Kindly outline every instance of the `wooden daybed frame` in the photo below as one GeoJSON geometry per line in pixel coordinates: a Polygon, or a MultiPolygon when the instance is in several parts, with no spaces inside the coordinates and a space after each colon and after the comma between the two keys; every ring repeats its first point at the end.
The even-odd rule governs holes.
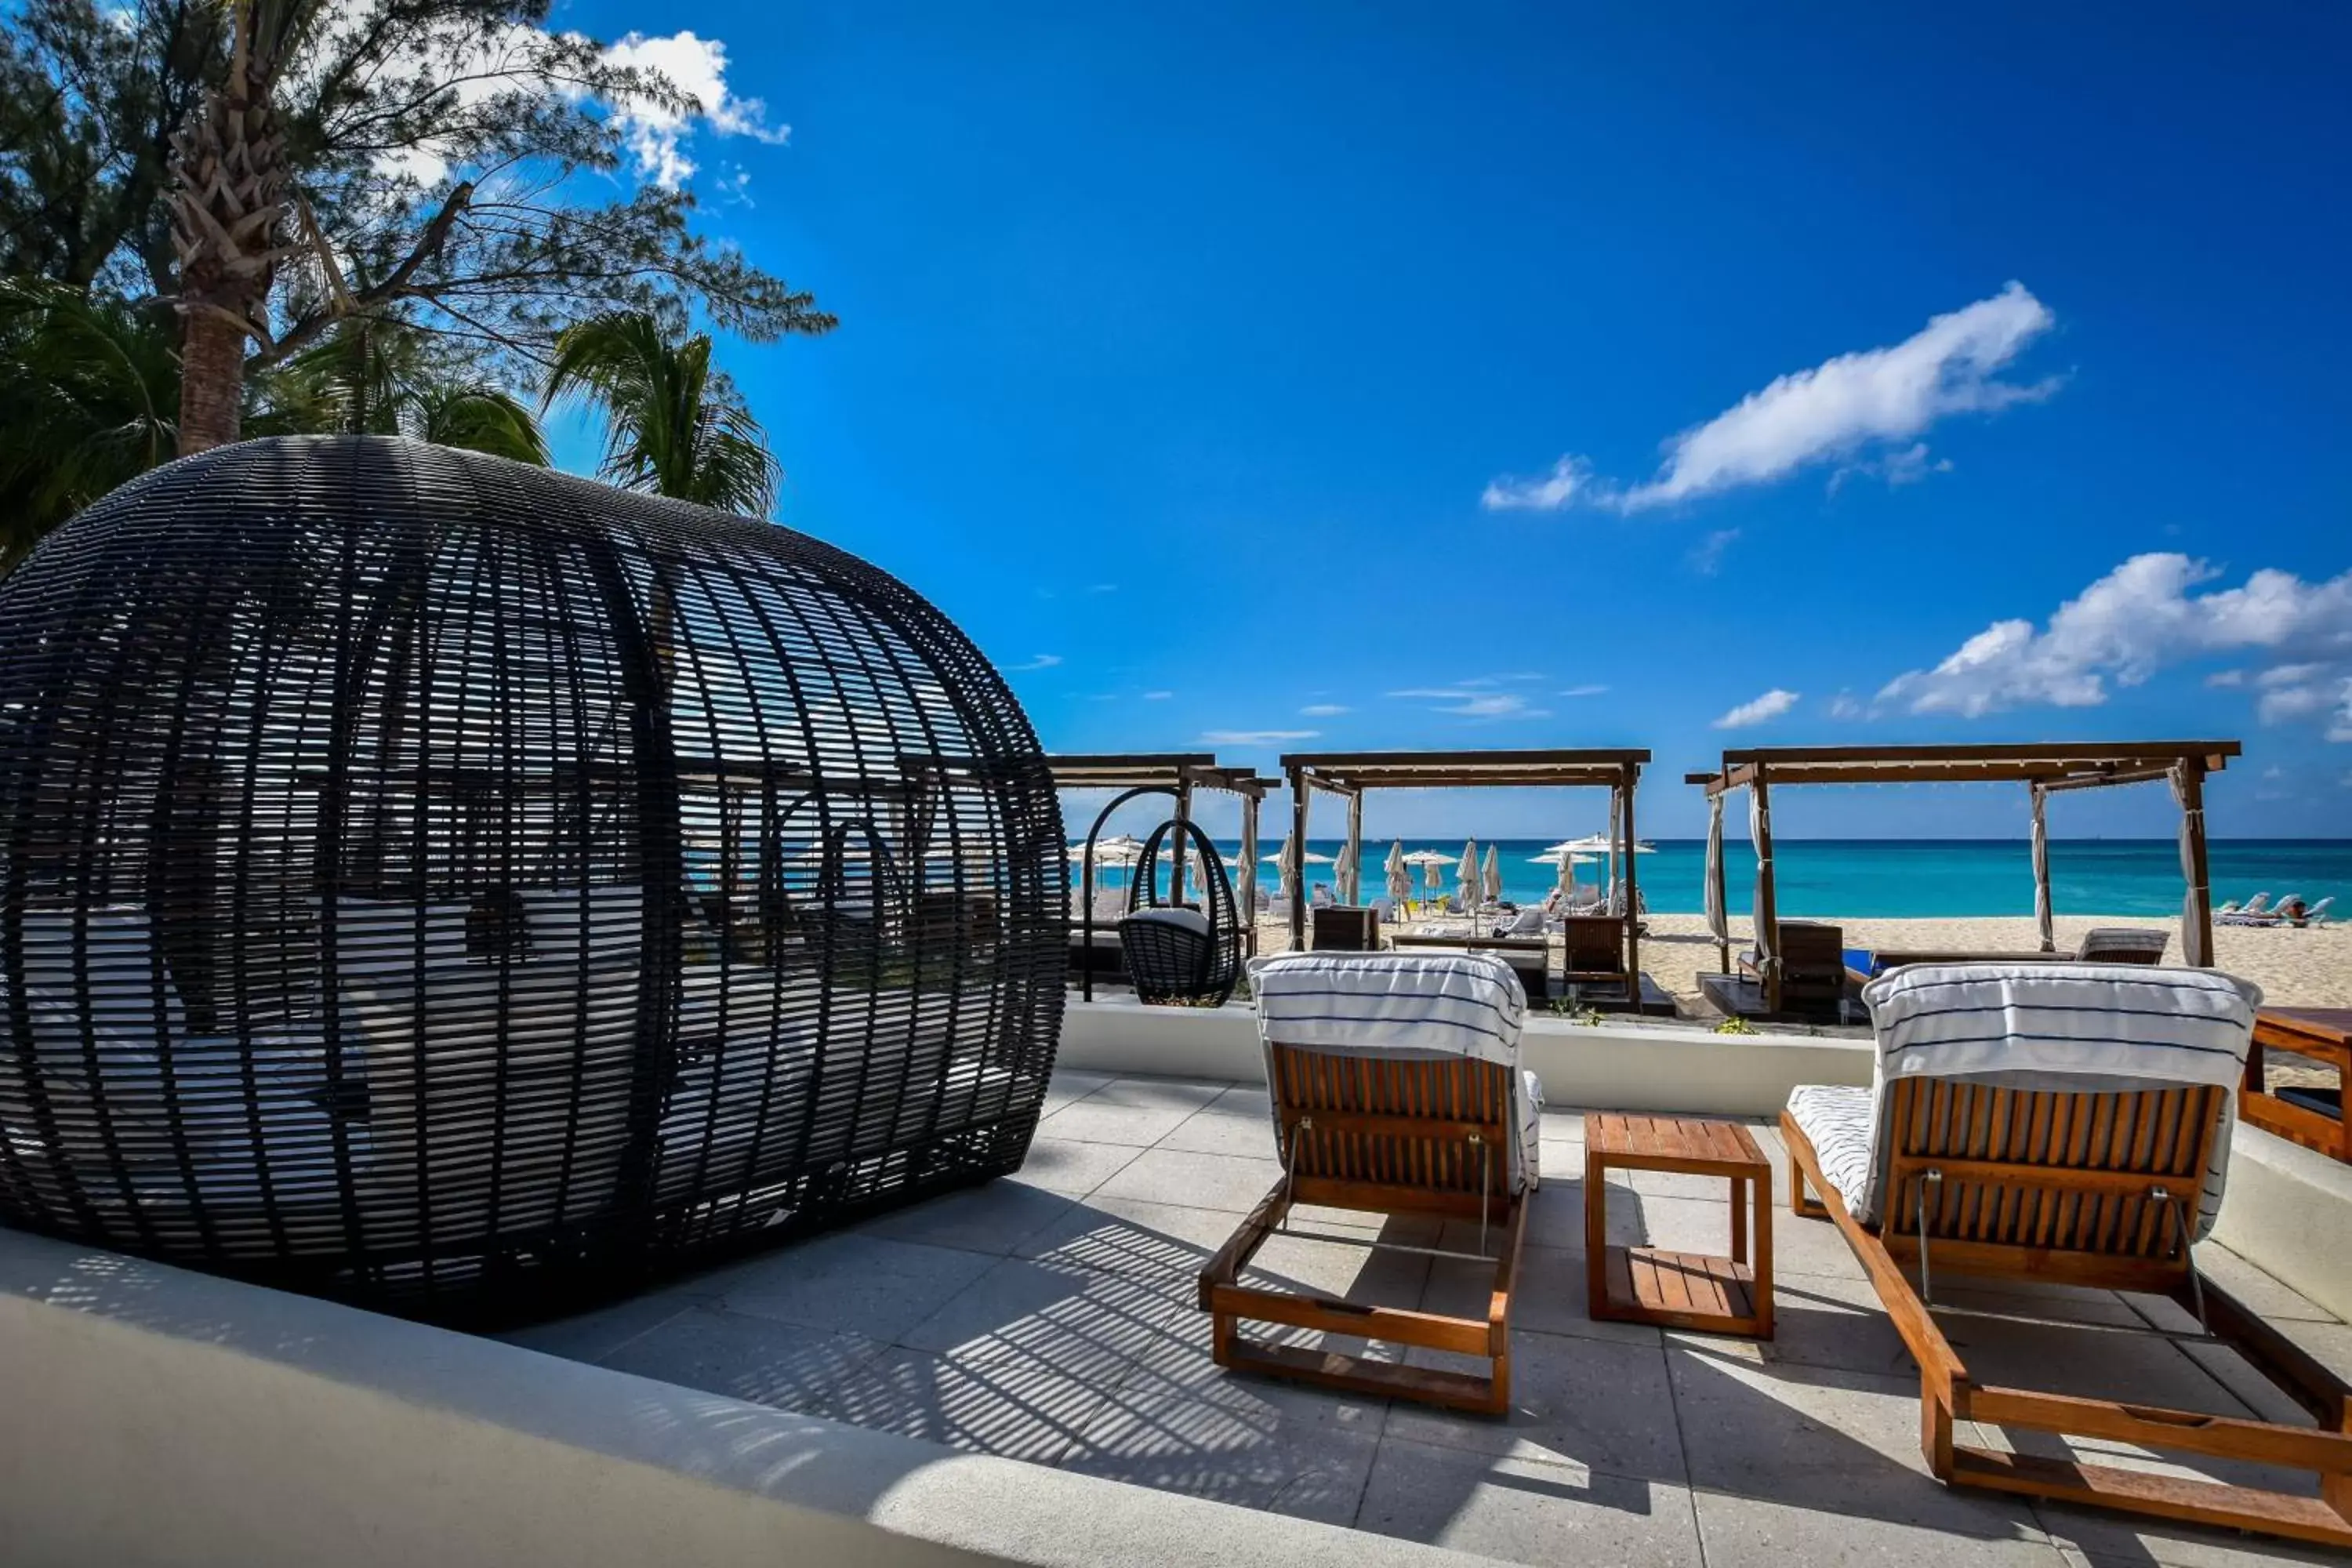
{"type": "Polygon", "coordinates": [[[1791,1210],[1837,1224],[1922,1373],[1922,1447],[1933,1473],[1943,1481],[2352,1548],[2352,1388],[2219,1286],[2199,1277],[2186,1244],[2225,1092],[2207,1086],[2135,1093],[2084,1094],[1995,1089],[1958,1081],[1912,1078],[1896,1084],[1885,1138],[1892,1149],[1876,1229],[1860,1223],[1826,1180],[1811,1142],[1786,1111],[1780,1124],[1791,1158],[1791,1210]],[[2317,1429],[1979,1384],[1933,1318],[1932,1280],[1948,1273],[2144,1292],[2171,1297],[2315,1417],[2317,1429]],[[2315,1497],[2002,1452],[1955,1442],[1954,1422],[1969,1420],[2311,1471],[2320,1479],[2315,1497]],[[1904,1267],[1921,1258],[1922,1214],[1928,1224],[1919,1290],[1904,1267]]]}
{"type": "MultiPolygon", "coordinates": [[[[1286,1173],[1204,1268],[1199,1281],[1199,1305],[1213,1315],[1214,1361],[1230,1369],[1384,1396],[1400,1396],[1479,1414],[1501,1415],[1508,1408],[1510,1313],[1523,1231],[1524,1198],[1510,1190],[1510,1152],[1516,1137],[1510,1092],[1512,1068],[1464,1058],[1422,1060],[1339,1056],[1276,1043],[1271,1052],[1273,1096],[1286,1173]],[[1465,1317],[1357,1303],[1316,1294],[1243,1285],[1241,1273],[1300,1203],[1366,1212],[1485,1219],[1495,1227],[1494,1274],[1484,1315],[1465,1317]],[[1270,1322],[1490,1359],[1488,1375],[1418,1368],[1253,1340],[1239,1328],[1243,1321],[1270,1322]]],[[[1369,1247],[1455,1256],[1438,1249],[1369,1241],[1369,1247]]]]}

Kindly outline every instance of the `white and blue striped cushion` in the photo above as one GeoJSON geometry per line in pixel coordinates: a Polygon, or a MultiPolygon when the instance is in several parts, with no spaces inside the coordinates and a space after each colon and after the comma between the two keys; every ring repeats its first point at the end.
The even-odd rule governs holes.
{"type": "Polygon", "coordinates": [[[1537,1183],[1541,1093],[1539,1080],[1518,1067],[1518,1044],[1527,1009],[1523,986],[1507,963],[1486,953],[1289,953],[1258,961],[1251,969],[1252,992],[1261,1038],[1270,1058],[1274,1044],[1348,1056],[1455,1057],[1491,1062],[1510,1069],[1514,1118],[1519,1135],[1513,1152],[1514,1187],[1531,1189],[1537,1183]]]}
{"type": "MultiPolygon", "coordinates": [[[[1876,1148],[1875,1131],[1887,1116],[1893,1082],[1916,1077],[2057,1092],[2116,1092],[2179,1086],[2218,1086],[2232,1096],[2241,1079],[2261,991],[2251,983],[2212,971],[2070,963],[1916,965],[1894,971],[1864,989],[1877,1032],[1878,1056],[1873,1090],[1800,1088],[1791,1094],[1789,1110],[1823,1161],[1823,1173],[1859,1219],[1874,1224],[1886,1152],[1876,1148]],[[1855,1105],[1866,1112],[1860,1170],[1854,1169],[1855,1105]],[[1838,1151],[1834,1171],[1824,1139],[1838,1151]]],[[[2229,1154],[2234,1105],[2226,1101],[2200,1191],[2197,1235],[2203,1237],[2218,1217],[2229,1154]]]]}
{"type": "Polygon", "coordinates": [[[1824,1178],[1837,1192],[1850,1212],[1864,1224],[1874,1224],[1877,1218],[1873,1163],[1873,1133],[1875,1119],[1871,1090],[1856,1086],[1800,1086],[1791,1091],[1787,1110],[1812,1146],[1824,1178]]]}

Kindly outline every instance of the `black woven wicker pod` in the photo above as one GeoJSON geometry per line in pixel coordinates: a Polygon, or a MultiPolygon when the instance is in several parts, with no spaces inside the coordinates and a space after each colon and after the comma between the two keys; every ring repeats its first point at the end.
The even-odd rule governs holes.
{"type": "Polygon", "coordinates": [[[749,1237],[773,1237],[1018,1167],[1038,1116],[1064,1006],[1063,826],[1035,737],[1002,679],[950,622],[894,578],[804,535],[484,457],[377,437],[254,441],[174,464],[118,491],[47,540],[0,592],[0,1218],[110,1247],[430,1313],[534,1307],[749,1237]]]}

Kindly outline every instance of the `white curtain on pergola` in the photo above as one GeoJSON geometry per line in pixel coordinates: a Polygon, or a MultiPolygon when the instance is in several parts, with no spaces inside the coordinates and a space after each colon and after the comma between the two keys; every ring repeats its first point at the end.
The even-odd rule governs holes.
{"type": "Polygon", "coordinates": [[[1335,871],[1335,889],[1339,903],[1349,907],[1360,904],[1360,863],[1362,847],[1354,813],[1350,812],[1350,831],[1343,843],[1335,871]]]}
{"type": "Polygon", "coordinates": [[[1771,870],[1769,804],[1764,789],[1751,785],[1749,795],[1749,831],[1758,863],[1751,911],[1756,967],[1768,983],[1779,972],[1776,938],[1763,914],[1763,889],[1771,870]]]}
{"type": "Polygon", "coordinates": [[[1276,854],[1278,868],[1278,896],[1287,908],[1296,908],[1296,900],[1300,897],[1300,879],[1297,850],[1297,847],[1295,831],[1286,834],[1276,854]]]}
{"type": "Polygon", "coordinates": [[[2055,951],[2046,823],[2047,793],[2038,783],[2030,786],[2032,863],[2035,882],[2034,909],[2041,951],[2050,952],[2055,951]]]}
{"type": "Polygon", "coordinates": [[[1721,792],[1711,796],[1706,866],[1703,881],[1704,908],[1708,930],[1720,944],[1729,942],[1727,917],[1724,905],[1724,859],[1723,824],[1725,802],[1721,792]]]}
{"type": "Polygon", "coordinates": [[[2167,776],[2175,801],[2183,808],[2178,840],[2180,864],[2186,886],[2181,916],[2185,963],[2193,967],[2209,967],[2212,963],[2209,928],[2199,917],[2205,889],[2200,885],[2200,868],[2194,845],[2202,838],[2202,803],[2191,806],[2185,781],[2186,764],[2175,764],[2167,776]]]}

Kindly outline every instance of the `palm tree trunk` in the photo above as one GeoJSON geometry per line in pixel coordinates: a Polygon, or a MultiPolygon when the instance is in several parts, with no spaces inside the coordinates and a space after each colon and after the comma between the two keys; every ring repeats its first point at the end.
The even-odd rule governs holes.
{"type": "Polygon", "coordinates": [[[183,457],[236,441],[240,436],[247,332],[241,327],[209,311],[196,311],[184,318],[178,448],[183,457]]]}

